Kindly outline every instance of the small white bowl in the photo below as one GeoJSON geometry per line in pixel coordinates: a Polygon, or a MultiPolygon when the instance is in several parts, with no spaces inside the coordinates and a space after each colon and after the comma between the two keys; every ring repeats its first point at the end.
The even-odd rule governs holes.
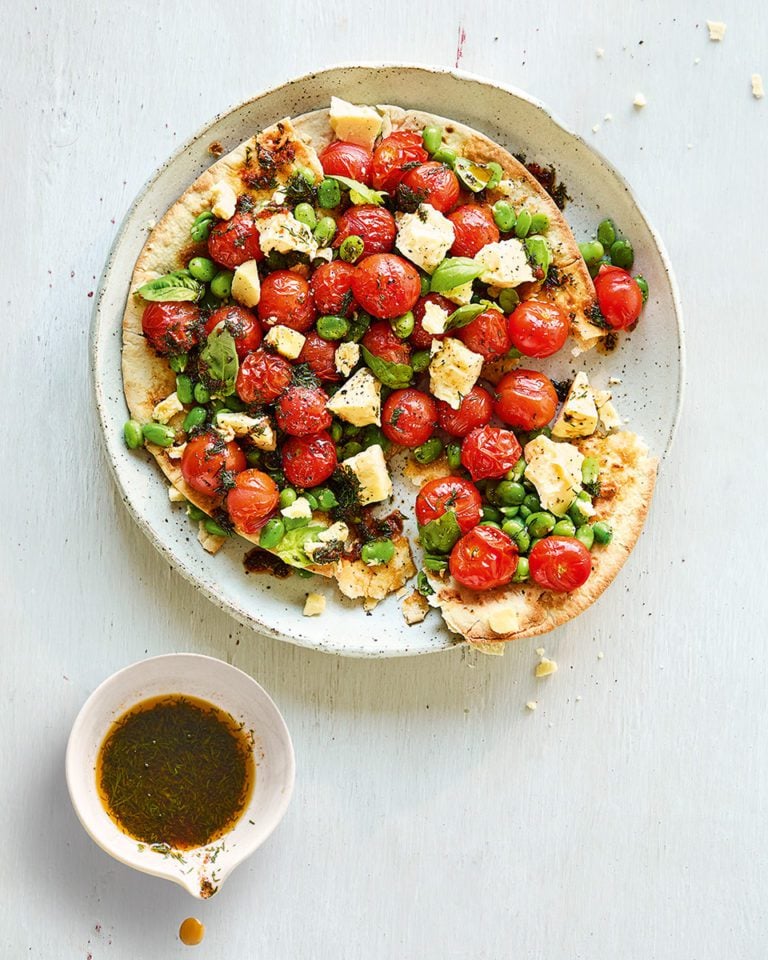
{"type": "Polygon", "coordinates": [[[258,683],[242,671],[218,659],[195,654],[172,654],[141,660],[110,676],[92,693],[79,712],[69,738],[66,756],[66,778],[73,807],[85,830],[98,845],[117,860],[140,871],[177,882],[196,898],[206,899],[216,893],[231,871],[266,840],[285,814],[293,789],[295,774],[294,752],[288,729],[274,702],[258,683]],[[180,693],[206,700],[227,712],[254,733],[255,785],[248,805],[232,828],[220,839],[204,847],[181,851],[170,848],[162,852],[140,843],[122,832],[107,814],[98,795],[95,772],[98,751],[112,723],[133,706],[147,698],[180,693]]]}

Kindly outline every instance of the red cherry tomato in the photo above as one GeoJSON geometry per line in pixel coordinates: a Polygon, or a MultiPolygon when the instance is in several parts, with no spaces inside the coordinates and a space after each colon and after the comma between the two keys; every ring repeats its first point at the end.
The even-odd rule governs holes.
{"type": "Polygon", "coordinates": [[[533,370],[518,368],[503,376],[496,386],[497,399],[494,406],[494,412],[499,419],[510,426],[526,431],[541,428],[552,420],[558,404],[558,397],[552,381],[542,373],[533,370]]]}
{"type": "Polygon", "coordinates": [[[372,324],[366,332],[361,341],[363,346],[373,355],[392,363],[410,364],[411,352],[408,343],[397,337],[387,322],[383,321],[377,321],[372,324]]]}
{"type": "Polygon", "coordinates": [[[461,463],[469,472],[473,480],[501,477],[516,464],[522,454],[522,450],[514,434],[511,431],[489,425],[473,429],[464,440],[461,451],[461,463]]]}
{"type": "Polygon", "coordinates": [[[362,308],[377,318],[388,319],[400,316],[412,308],[418,299],[421,287],[419,272],[409,263],[402,258],[393,254],[382,253],[366,257],[357,267],[352,282],[352,288],[355,299],[362,308]]]}
{"type": "Polygon", "coordinates": [[[642,294],[636,281],[627,271],[621,268],[604,264],[600,269],[594,281],[600,311],[608,324],[614,329],[626,329],[638,320],[643,305],[642,294]]]}
{"type": "Polygon", "coordinates": [[[184,480],[192,489],[209,496],[216,496],[223,492],[229,481],[246,468],[246,459],[240,447],[233,441],[226,443],[218,433],[210,432],[195,436],[187,442],[181,460],[181,469],[184,480]]]}
{"type": "Polygon", "coordinates": [[[164,356],[171,356],[189,352],[200,340],[200,311],[196,305],[186,302],[152,302],[145,307],[142,317],[142,327],[144,334],[156,352],[164,356]]]}
{"type": "Polygon", "coordinates": [[[351,290],[355,269],[354,265],[341,260],[337,260],[329,263],[325,263],[318,267],[312,276],[310,286],[313,299],[319,315],[337,315],[350,316],[354,308],[354,299],[351,290]]]}
{"type": "Polygon", "coordinates": [[[351,207],[342,214],[337,223],[337,231],[333,243],[333,248],[338,248],[347,237],[353,235],[360,236],[364,243],[362,257],[368,256],[374,253],[385,253],[392,250],[397,230],[394,218],[388,210],[372,204],[365,204],[351,207]]]}
{"type": "Polygon", "coordinates": [[[393,193],[404,174],[403,166],[410,163],[423,163],[428,160],[428,154],[424,148],[421,134],[409,131],[397,131],[382,140],[373,152],[372,176],[374,188],[382,190],[393,193]]]}
{"type": "Polygon", "coordinates": [[[372,153],[359,145],[345,141],[338,140],[330,143],[319,154],[320,163],[326,176],[344,176],[370,187],[373,157],[372,153]]]}
{"type": "Polygon", "coordinates": [[[326,407],[328,396],[320,387],[290,386],[278,399],[276,407],[277,424],[284,432],[294,436],[304,436],[321,432],[331,426],[332,418],[326,407]]]}
{"type": "Polygon", "coordinates": [[[333,382],[337,382],[342,378],[335,365],[335,356],[336,344],[325,340],[313,330],[308,332],[302,349],[297,359],[297,363],[307,363],[316,376],[322,380],[333,382]]]}
{"type": "Polygon", "coordinates": [[[279,498],[279,490],[273,479],[265,473],[256,469],[246,469],[235,476],[234,486],[227,495],[226,505],[230,518],[238,530],[249,535],[257,532],[267,521],[277,506],[279,498]]]}
{"type": "Polygon", "coordinates": [[[268,326],[282,324],[300,332],[306,332],[313,324],[316,317],[316,311],[310,292],[309,282],[298,274],[288,270],[276,270],[268,275],[261,283],[261,292],[258,308],[258,316],[268,326]]]}
{"type": "Polygon", "coordinates": [[[451,552],[449,560],[449,569],[452,577],[463,586],[479,591],[487,590],[505,585],[511,581],[517,568],[518,556],[518,548],[509,536],[502,531],[492,527],[477,525],[458,541],[451,552]]]}
{"type": "Polygon", "coordinates": [[[551,356],[563,347],[569,332],[569,318],[556,304],[530,300],[519,304],[508,318],[508,331],[512,344],[526,357],[542,358],[551,356]]]}
{"type": "Polygon", "coordinates": [[[233,269],[249,260],[260,260],[264,257],[259,244],[259,233],[254,215],[250,212],[236,213],[228,220],[218,222],[211,231],[208,240],[208,251],[211,258],[221,265],[229,269],[233,269]]]}
{"type": "Polygon", "coordinates": [[[259,349],[245,357],[240,366],[236,382],[236,391],[242,401],[249,404],[273,402],[290,384],[292,376],[292,366],[282,356],[259,349]]]}
{"type": "Polygon", "coordinates": [[[423,320],[427,303],[434,303],[450,314],[456,310],[456,305],[441,294],[430,293],[425,296],[419,298],[412,309],[414,317],[414,329],[409,338],[413,346],[417,349],[429,349],[433,340],[440,340],[449,335],[448,333],[438,334],[429,334],[423,327],[423,320]]]}
{"type": "Polygon", "coordinates": [[[208,336],[217,325],[223,321],[225,329],[233,336],[238,355],[241,360],[250,352],[256,349],[262,341],[262,331],[259,321],[251,311],[240,306],[234,304],[214,310],[205,325],[205,332],[208,336]]]}
{"type": "Polygon", "coordinates": [[[382,429],[386,437],[392,442],[411,448],[419,446],[431,437],[436,426],[437,416],[435,401],[427,394],[412,387],[393,391],[386,400],[382,413],[382,429]]]}
{"type": "Polygon", "coordinates": [[[493,410],[493,399],[490,393],[482,387],[475,385],[462,399],[458,410],[451,408],[444,400],[437,401],[437,414],[439,426],[453,437],[464,437],[475,428],[485,426],[490,420],[493,410]]]}
{"type": "Polygon", "coordinates": [[[444,215],[458,202],[460,191],[459,183],[455,174],[445,164],[434,161],[430,161],[408,170],[402,177],[398,189],[398,195],[400,199],[418,200],[429,204],[444,215]]]}
{"type": "Polygon", "coordinates": [[[327,432],[322,432],[307,436],[292,436],[283,443],[281,450],[283,469],[287,480],[295,486],[302,488],[314,487],[326,481],[333,473],[337,464],[337,456],[335,444],[327,432]]]}
{"type": "Polygon", "coordinates": [[[455,513],[461,532],[465,534],[479,523],[481,518],[482,500],[480,493],[472,483],[460,477],[451,476],[433,479],[424,485],[416,498],[415,510],[418,523],[423,525],[444,515],[447,510],[451,510],[455,513]]]}
{"type": "Polygon", "coordinates": [[[511,343],[507,327],[507,320],[504,314],[494,309],[488,309],[479,315],[470,323],[456,331],[457,335],[470,350],[481,355],[487,360],[498,359],[509,351],[511,343]]]}
{"type": "Polygon", "coordinates": [[[583,585],[588,579],[591,573],[592,563],[589,549],[580,541],[573,537],[548,536],[534,545],[529,554],[529,569],[531,579],[545,589],[558,592],[569,592],[583,585]]]}
{"type": "Polygon", "coordinates": [[[501,236],[490,208],[479,204],[471,203],[459,207],[447,217],[453,223],[455,238],[450,252],[453,257],[474,257],[484,245],[498,241],[501,236]]]}

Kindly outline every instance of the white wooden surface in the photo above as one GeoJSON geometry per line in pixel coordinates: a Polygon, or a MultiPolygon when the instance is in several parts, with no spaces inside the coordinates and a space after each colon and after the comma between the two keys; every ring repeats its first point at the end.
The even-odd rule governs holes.
{"type": "Polygon", "coordinates": [[[768,104],[749,95],[750,73],[768,74],[768,13],[754,0],[530,5],[506,0],[379,3],[375,24],[361,2],[259,4],[231,2],[4,3],[0,100],[3,300],[0,597],[2,601],[0,955],[5,958],[149,960],[185,954],[175,935],[182,918],[197,912],[209,927],[200,958],[403,958],[694,960],[765,957],[768,932],[765,898],[768,858],[766,740],[765,440],[765,168],[768,104]],[[343,661],[268,641],[240,628],[173,573],[139,533],[115,495],[101,452],[87,376],[91,293],[122,215],[154,168],[203,122],[230,104],[312,67],[354,59],[395,59],[460,66],[526,88],[596,143],[628,177],[668,245],[680,281],[688,328],[688,390],[684,418],[641,544],[608,594],[589,612],[545,642],[561,670],[546,682],[532,679],[537,641],[518,642],[500,660],[454,654],[391,662],[343,661]],[[277,698],[295,738],[299,771],[294,804],[280,829],[212,902],[198,907],[181,890],[123,868],[94,847],[73,817],[63,780],[63,750],[70,725],[85,696],[111,671],[142,656],[175,650],[213,653],[249,671],[277,698]],[[724,43],[707,41],[705,17],[728,22],[724,43]],[[630,105],[637,90],[649,99],[642,113],[630,105]]]}

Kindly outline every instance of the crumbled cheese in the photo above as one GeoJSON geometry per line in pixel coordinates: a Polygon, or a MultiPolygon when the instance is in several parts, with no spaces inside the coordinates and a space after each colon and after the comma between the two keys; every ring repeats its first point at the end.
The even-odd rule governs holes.
{"type": "Polygon", "coordinates": [[[335,134],[337,139],[353,143],[371,150],[377,137],[381,131],[383,122],[381,116],[373,107],[355,105],[332,95],[329,114],[330,125],[335,134]]]}
{"type": "Polygon", "coordinates": [[[295,251],[308,254],[311,260],[315,256],[317,249],[317,243],[309,226],[295,218],[292,213],[278,212],[269,217],[259,221],[259,242],[262,252],[267,254],[273,251],[284,253],[295,251]]]}
{"type": "Polygon", "coordinates": [[[427,301],[424,305],[424,313],[422,321],[422,326],[424,331],[435,336],[445,333],[446,329],[446,324],[450,313],[440,306],[432,301],[427,301]]]}
{"type": "Polygon", "coordinates": [[[484,360],[483,356],[468,349],[458,338],[450,337],[433,341],[431,350],[432,358],[429,368],[430,380],[430,392],[438,399],[444,400],[452,409],[459,409],[462,398],[469,393],[479,377],[484,360]]]}
{"type": "Polygon", "coordinates": [[[764,84],[761,75],[757,73],[751,74],[751,86],[752,94],[755,99],[762,99],[765,95],[764,84]]]}
{"type": "Polygon", "coordinates": [[[324,613],[326,606],[326,596],[316,593],[311,593],[307,595],[303,611],[303,615],[307,617],[319,616],[324,613]]]}
{"type": "Polygon", "coordinates": [[[724,38],[727,26],[724,22],[719,21],[707,20],[706,23],[709,34],[709,40],[717,42],[722,41],[724,38]]]}
{"type": "Polygon", "coordinates": [[[610,113],[606,113],[604,117],[604,121],[609,122],[613,121],[613,115],[610,113]]]}
{"type": "Polygon", "coordinates": [[[214,216],[222,220],[229,220],[235,213],[237,200],[237,196],[232,186],[225,181],[219,181],[213,187],[211,193],[211,211],[214,216]]]}
{"type": "Polygon", "coordinates": [[[644,108],[647,104],[647,100],[643,93],[639,92],[635,95],[633,102],[634,106],[639,109],[644,108]]]}
{"type": "Polygon", "coordinates": [[[289,327],[277,324],[269,329],[264,339],[265,343],[272,347],[275,351],[284,357],[291,360],[295,359],[299,356],[306,341],[306,337],[301,333],[289,327]]]}
{"type": "Polygon", "coordinates": [[[386,464],[381,445],[375,444],[342,462],[342,466],[351,470],[357,478],[359,483],[359,503],[363,505],[387,499],[392,493],[392,482],[386,464]]]}
{"type": "Polygon", "coordinates": [[[497,634],[502,635],[513,632],[517,625],[518,621],[518,617],[513,607],[509,607],[495,610],[488,616],[488,624],[493,631],[497,634]]]}
{"type": "Polygon", "coordinates": [[[583,351],[582,349],[575,345],[570,352],[572,357],[575,359],[579,357],[583,351]]]}
{"type": "Polygon", "coordinates": [[[209,533],[206,529],[203,521],[200,521],[198,527],[198,540],[205,550],[212,554],[216,554],[225,543],[227,538],[209,533]]]}
{"type": "Polygon", "coordinates": [[[342,343],[336,348],[334,359],[336,370],[346,378],[360,361],[360,347],[358,343],[350,341],[342,343]]]}
{"type": "Polygon", "coordinates": [[[166,454],[170,459],[175,460],[181,459],[187,444],[185,443],[177,445],[174,445],[166,449],[166,454]]]}
{"type": "Polygon", "coordinates": [[[176,392],[174,392],[154,407],[152,416],[155,421],[165,424],[176,414],[183,411],[184,407],[178,397],[176,392]]]}
{"type": "Polygon", "coordinates": [[[595,53],[598,58],[602,58],[603,57],[605,52],[603,48],[596,48],[595,53]]]}
{"type": "Polygon", "coordinates": [[[426,617],[430,609],[427,599],[415,591],[404,599],[401,606],[404,618],[408,625],[413,625],[422,622],[426,617]]]}
{"type": "Polygon", "coordinates": [[[405,213],[399,219],[396,246],[401,253],[430,275],[443,259],[453,244],[455,236],[454,226],[450,220],[429,204],[421,203],[415,213],[405,213]]]}
{"type": "Polygon", "coordinates": [[[318,540],[322,543],[345,542],[349,535],[349,527],[342,521],[337,521],[329,527],[318,534],[318,540]]]}
{"type": "Polygon", "coordinates": [[[288,519],[312,519],[312,510],[308,500],[304,497],[298,497],[293,503],[281,510],[281,514],[288,519]]]}
{"type": "Polygon", "coordinates": [[[480,276],[481,281],[503,289],[515,287],[522,283],[534,280],[534,275],[528,260],[523,242],[516,238],[488,244],[481,249],[474,258],[476,263],[483,266],[483,272],[480,276]]]}
{"type": "Polygon", "coordinates": [[[535,652],[540,658],[544,656],[547,650],[543,647],[538,647],[540,648],[536,648],[535,652]]]}
{"type": "Polygon", "coordinates": [[[693,62],[695,66],[696,65],[697,65],[701,62],[701,58],[699,57],[695,57],[693,62]]]}
{"type": "Polygon", "coordinates": [[[528,701],[525,705],[528,710],[532,712],[536,710],[538,705],[537,701],[528,701]]]}
{"type": "Polygon", "coordinates": [[[601,124],[597,123],[592,126],[592,132],[597,133],[600,129],[600,125],[601,124]]]}
{"type": "Polygon", "coordinates": [[[362,367],[330,398],[326,405],[327,409],[343,420],[355,426],[364,426],[372,424],[380,425],[381,401],[381,385],[367,367],[362,367]]]}
{"type": "Polygon", "coordinates": [[[470,303],[473,295],[473,282],[469,281],[466,283],[458,286],[448,291],[443,292],[443,296],[457,305],[466,305],[470,303]]]}
{"type": "Polygon", "coordinates": [[[611,385],[618,385],[622,383],[622,379],[614,376],[610,376],[608,380],[608,384],[611,385]]]}
{"type": "Polygon", "coordinates": [[[601,650],[597,655],[597,658],[601,660],[604,658],[604,654],[601,650]]]}
{"type": "Polygon", "coordinates": [[[581,469],[584,457],[576,447],[564,442],[556,443],[544,435],[540,435],[526,444],[524,452],[526,463],[525,476],[536,488],[542,507],[559,516],[564,515],[581,489],[581,469]]]}
{"type": "Polygon", "coordinates": [[[556,662],[543,656],[540,661],[536,666],[534,672],[536,678],[544,678],[550,676],[556,672],[558,668],[558,666],[556,662]]]}
{"type": "Polygon", "coordinates": [[[260,298],[260,281],[256,259],[252,259],[240,265],[235,269],[232,281],[231,290],[232,298],[244,306],[249,308],[258,305],[260,298]]]}
{"type": "Polygon", "coordinates": [[[609,399],[598,408],[598,413],[600,422],[606,431],[618,429],[622,426],[622,420],[613,403],[609,399]]]}
{"type": "Polygon", "coordinates": [[[173,503],[178,503],[185,502],[186,498],[182,492],[178,490],[174,485],[170,485],[168,489],[168,493],[169,501],[173,503]]]}
{"type": "Polygon", "coordinates": [[[323,260],[330,263],[333,259],[333,247],[322,247],[317,250],[315,254],[315,259],[323,260]]]}
{"type": "Polygon", "coordinates": [[[552,436],[561,439],[576,438],[589,436],[595,431],[598,421],[598,411],[589,381],[586,373],[582,371],[577,374],[573,381],[559,416],[552,429],[552,436]]]}
{"type": "Polygon", "coordinates": [[[271,199],[273,204],[278,205],[283,205],[287,199],[287,195],[283,189],[278,189],[273,192],[271,199]]]}
{"type": "Polygon", "coordinates": [[[249,434],[267,418],[261,417],[255,418],[241,412],[223,410],[216,413],[216,428],[227,443],[237,437],[243,437],[249,434]]]}

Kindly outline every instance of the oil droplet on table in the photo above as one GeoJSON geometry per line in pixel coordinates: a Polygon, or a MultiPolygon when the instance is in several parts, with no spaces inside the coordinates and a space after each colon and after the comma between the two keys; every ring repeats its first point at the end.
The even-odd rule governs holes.
{"type": "Polygon", "coordinates": [[[186,945],[192,946],[201,944],[205,934],[205,927],[203,923],[194,917],[187,917],[181,924],[179,930],[179,939],[186,945]]]}

